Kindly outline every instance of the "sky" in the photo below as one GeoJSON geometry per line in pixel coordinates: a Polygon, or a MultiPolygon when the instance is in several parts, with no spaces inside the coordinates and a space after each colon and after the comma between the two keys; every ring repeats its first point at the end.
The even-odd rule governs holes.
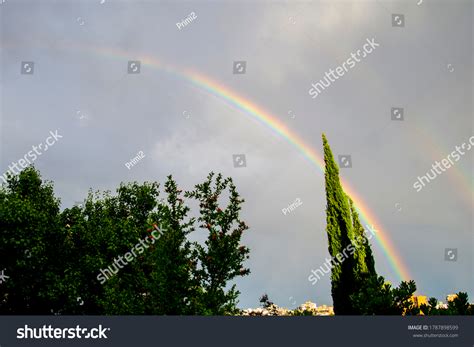
{"type": "MultiPolygon", "coordinates": [[[[122,182],[162,181],[171,173],[183,189],[190,189],[213,171],[232,177],[245,201],[241,216],[250,227],[242,239],[251,251],[247,264],[252,274],[236,281],[242,308],[257,306],[259,297],[265,292],[279,306],[292,307],[308,301],[331,305],[329,274],[312,286],[307,277],[329,257],[326,232],[324,174],[285,138],[234,103],[193,83],[188,77],[193,72],[224,87],[276,119],[321,157],[322,151],[321,133],[325,133],[335,156],[350,155],[351,167],[342,167],[339,174],[352,187],[379,224],[373,226],[391,240],[394,258],[398,258],[417,285],[419,294],[445,299],[445,295],[463,290],[474,298],[473,150],[467,152],[418,192],[413,183],[473,136],[473,3],[469,1],[414,0],[410,1],[126,1],[102,0],[80,1],[0,0],[0,166],[1,174],[56,130],[62,136],[33,162],[44,178],[52,181],[65,209],[86,198],[88,190],[114,190],[122,182]],[[369,39],[379,45],[314,97],[308,94],[313,85],[363,47],[369,39]],[[129,61],[141,61],[139,73],[129,73],[129,61]],[[145,157],[129,168],[124,166],[142,150],[145,157]],[[394,109],[403,109],[403,120],[392,120],[394,109]],[[233,155],[245,155],[245,166],[240,168],[233,155]],[[298,206],[285,215],[282,210],[296,201],[298,206]],[[236,69],[235,62],[245,61],[245,70],[236,69]]],[[[380,244],[371,240],[377,271],[395,286],[401,281],[380,244]]],[[[203,231],[192,236],[199,240],[203,231]]]]}

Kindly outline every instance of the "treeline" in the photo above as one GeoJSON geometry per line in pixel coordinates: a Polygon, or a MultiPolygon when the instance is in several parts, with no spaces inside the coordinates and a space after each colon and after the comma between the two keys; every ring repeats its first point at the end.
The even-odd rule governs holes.
{"type": "MultiPolygon", "coordinates": [[[[162,192],[158,183],[137,183],[121,184],[114,195],[110,193],[90,192],[81,205],[60,211],[60,199],[55,197],[52,182],[43,182],[38,171],[31,166],[16,176],[8,176],[7,183],[0,187],[0,277],[0,299],[0,314],[85,314],[108,315],[122,314],[137,315],[228,315],[240,314],[237,306],[239,292],[233,282],[237,277],[248,275],[251,271],[243,266],[249,255],[249,249],[241,243],[242,234],[249,228],[239,217],[243,200],[238,193],[232,179],[211,173],[204,182],[196,185],[192,190],[183,192],[171,176],[167,178],[162,192]],[[190,233],[200,233],[205,241],[201,243],[190,240],[190,233]],[[199,207],[192,218],[189,203],[199,207]]],[[[323,134],[325,173],[327,234],[329,253],[334,261],[331,268],[331,289],[335,315],[472,315],[474,311],[466,293],[461,292],[445,307],[440,307],[434,297],[427,304],[417,305],[413,298],[416,288],[415,281],[402,282],[398,287],[393,287],[377,274],[372,250],[352,199],[344,192],[339,179],[339,171],[327,140],[323,134]]],[[[269,304],[268,296],[263,302],[269,304]]]]}
{"type": "Polygon", "coordinates": [[[242,265],[249,255],[249,249],[240,243],[242,235],[249,227],[238,217],[243,201],[231,179],[211,173],[203,183],[196,185],[192,191],[182,192],[171,176],[166,180],[163,197],[158,183],[133,183],[120,185],[115,195],[108,192],[102,194],[90,192],[82,205],[60,211],[60,200],[54,196],[51,182],[43,182],[38,171],[28,167],[17,176],[9,176],[7,184],[0,188],[0,268],[8,278],[0,284],[0,314],[82,314],[105,315],[125,314],[184,315],[218,315],[235,313],[239,292],[231,281],[250,272],[242,265]],[[197,218],[189,218],[190,210],[184,200],[197,202],[199,209],[197,218]],[[203,244],[189,241],[190,233],[205,233],[203,244]],[[134,252],[134,257],[130,256],[131,248],[145,239],[147,247],[134,252]],[[150,233],[153,223],[160,229],[160,236],[152,240],[150,233]],[[107,279],[100,278],[105,272],[107,279]]]}

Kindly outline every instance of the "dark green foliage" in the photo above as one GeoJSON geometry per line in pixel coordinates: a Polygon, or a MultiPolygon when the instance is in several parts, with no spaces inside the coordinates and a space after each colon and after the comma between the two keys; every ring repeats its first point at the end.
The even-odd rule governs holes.
{"type": "Polygon", "coordinates": [[[269,299],[268,294],[265,293],[260,297],[259,301],[262,305],[263,308],[267,308],[273,305],[274,303],[269,299]]]}
{"type": "Polygon", "coordinates": [[[61,260],[64,254],[65,231],[61,228],[58,216],[60,201],[53,196],[53,189],[51,183],[43,183],[41,179],[33,169],[26,169],[17,176],[8,178],[8,184],[5,189],[0,189],[0,270],[5,269],[5,275],[10,276],[0,287],[0,302],[1,312],[22,314],[43,312],[49,314],[53,311],[57,311],[61,306],[61,302],[53,299],[61,296],[62,289],[56,285],[62,276],[61,260]]]}
{"type": "Polygon", "coordinates": [[[448,302],[447,307],[438,307],[438,300],[435,298],[430,298],[427,305],[423,304],[420,308],[422,313],[426,315],[474,315],[474,305],[469,304],[469,300],[467,292],[459,292],[454,299],[448,302]]]}
{"type": "Polygon", "coordinates": [[[344,257],[342,262],[334,261],[331,274],[332,294],[335,314],[359,314],[358,310],[352,304],[350,296],[357,292],[366,279],[371,276],[376,276],[375,265],[370,246],[351,199],[347,196],[342,187],[339,178],[339,170],[324,133],[322,136],[323,142],[325,166],[325,184],[327,205],[326,209],[327,229],[330,256],[334,259],[339,255],[344,257]]]}
{"type": "Polygon", "coordinates": [[[392,294],[394,299],[393,302],[393,306],[401,312],[400,314],[411,315],[417,315],[420,313],[420,309],[412,302],[411,298],[414,294],[416,290],[416,286],[415,281],[411,280],[409,281],[402,281],[399,286],[400,287],[392,289],[392,294]]]}
{"type": "Polygon", "coordinates": [[[419,310],[410,299],[416,290],[416,285],[414,281],[402,282],[398,288],[392,288],[390,284],[385,282],[382,276],[377,277],[371,276],[361,287],[357,293],[351,296],[354,307],[363,315],[400,315],[404,314],[409,315],[419,314],[419,310]]]}
{"type": "Polygon", "coordinates": [[[323,133],[324,158],[326,167],[325,176],[327,206],[326,210],[327,220],[327,231],[330,255],[334,258],[338,254],[348,254],[343,252],[352,243],[355,251],[350,253],[351,257],[344,257],[343,263],[333,262],[331,278],[333,303],[335,314],[390,315],[419,315],[421,310],[425,314],[472,314],[473,308],[469,306],[466,293],[459,293],[458,297],[449,303],[448,309],[441,311],[435,308],[436,304],[432,298],[430,306],[422,305],[420,309],[412,302],[411,298],[416,290],[415,281],[401,282],[398,288],[392,288],[382,276],[378,276],[375,270],[375,263],[370,245],[368,241],[351,198],[345,194],[339,180],[339,171],[328,143],[323,133]]]}
{"type": "Polygon", "coordinates": [[[158,183],[133,183],[120,185],[115,196],[107,192],[102,194],[90,192],[83,205],[60,211],[60,201],[54,197],[52,184],[42,182],[38,172],[29,167],[16,177],[10,177],[6,185],[0,188],[0,266],[10,278],[0,286],[0,314],[162,314],[171,315],[194,314],[225,314],[235,312],[238,292],[233,285],[229,291],[225,291],[235,277],[248,274],[249,270],[242,267],[243,261],[248,258],[249,249],[240,245],[241,234],[248,227],[238,218],[242,202],[231,179],[224,179],[219,174],[212,189],[213,174],[202,184],[186,194],[181,191],[170,175],[164,186],[165,199],[159,199],[160,192],[158,183]],[[205,246],[189,241],[188,236],[194,229],[195,218],[187,218],[190,210],[183,200],[184,195],[201,203],[198,220],[208,229],[209,236],[205,246]],[[117,258],[131,253],[135,256],[107,280],[99,281],[100,271],[112,266],[117,258]],[[228,191],[230,197],[227,206],[221,210],[217,201],[221,194],[228,191]],[[155,223],[162,233],[152,242],[150,234],[155,223]],[[147,245],[138,252],[137,244],[147,245]]]}
{"type": "MultiPolygon", "coordinates": [[[[0,187],[0,271],[4,269],[8,279],[0,285],[0,314],[98,314],[217,315],[237,313],[236,305],[239,293],[232,282],[235,278],[250,273],[242,264],[249,256],[249,249],[241,244],[242,234],[248,227],[239,217],[243,201],[231,179],[211,173],[204,182],[187,192],[182,192],[172,177],[168,177],[164,185],[164,197],[160,197],[160,186],[156,183],[139,183],[121,184],[115,195],[90,192],[82,205],[60,211],[60,201],[54,196],[52,183],[41,181],[39,173],[33,168],[28,168],[15,177],[10,176],[5,185],[0,187]],[[123,256],[144,240],[148,240],[147,247],[107,280],[99,281],[100,270],[111,266],[117,257],[123,256]],[[200,206],[193,219],[185,199],[195,202],[200,206]],[[190,242],[189,235],[203,232],[205,243],[190,242]],[[161,230],[160,237],[151,242],[150,233],[154,224],[161,230]]],[[[343,190],[338,177],[339,171],[326,140],[323,135],[326,167],[327,229],[331,257],[344,253],[346,258],[342,264],[336,262],[332,269],[332,292],[336,314],[393,315],[410,315],[422,313],[428,315],[473,315],[474,305],[469,305],[467,293],[460,292],[445,308],[436,308],[438,302],[433,298],[419,308],[410,300],[416,289],[414,281],[402,282],[398,288],[394,288],[375,272],[375,263],[371,249],[353,203],[343,190]],[[343,252],[353,245],[353,251],[343,252]]],[[[265,308],[274,306],[265,294],[260,301],[265,308]]],[[[298,311],[295,315],[313,313],[298,311]]]]}
{"type": "MultiPolygon", "coordinates": [[[[366,236],[364,228],[360,222],[359,217],[352,200],[344,191],[339,180],[339,171],[328,143],[323,133],[324,158],[326,167],[325,177],[327,206],[326,210],[327,220],[327,231],[330,255],[334,258],[338,255],[344,255],[342,264],[333,260],[331,278],[333,302],[335,314],[390,315],[420,315],[420,308],[415,305],[411,299],[416,290],[415,281],[401,282],[398,288],[392,288],[382,276],[378,276],[375,269],[375,262],[369,241],[366,236]],[[353,247],[353,252],[344,252],[350,249],[351,243],[353,247]]],[[[463,297],[456,303],[449,303],[454,307],[449,312],[468,312],[467,300],[463,297]]]]}
{"type": "Polygon", "coordinates": [[[473,315],[473,311],[471,306],[469,305],[468,298],[468,294],[465,292],[459,292],[453,300],[448,302],[448,307],[447,309],[450,315],[473,315]]]}
{"type": "Polygon", "coordinates": [[[420,311],[425,315],[439,315],[441,314],[439,309],[437,308],[438,302],[438,301],[436,298],[432,297],[428,300],[428,304],[422,304],[420,307],[420,311]]]}
{"type": "Polygon", "coordinates": [[[393,296],[391,285],[385,282],[384,278],[382,276],[378,277],[373,276],[368,279],[365,285],[360,288],[359,291],[351,296],[353,304],[362,315],[372,315],[376,314],[385,315],[390,315],[399,314],[398,310],[393,306],[394,298],[394,294],[393,296]]]}
{"type": "Polygon", "coordinates": [[[350,211],[351,211],[353,234],[354,239],[352,240],[357,240],[354,255],[356,265],[355,272],[358,277],[359,283],[368,277],[377,276],[375,269],[375,263],[369,241],[366,236],[364,227],[361,225],[358,214],[353,203],[352,199],[348,196],[350,211]]]}

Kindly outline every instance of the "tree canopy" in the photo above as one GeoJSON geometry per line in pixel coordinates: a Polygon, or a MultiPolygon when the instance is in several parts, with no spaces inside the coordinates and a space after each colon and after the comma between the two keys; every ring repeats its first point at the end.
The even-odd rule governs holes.
{"type": "Polygon", "coordinates": [[[232,282],[238,277],[247,275],[251,271],[243,266],[249,255],[249,249],[241,243],[242,234],[248,227],[239,215],[243,200],[238,193],[232,179],[211,173],[204,182],[187,192],[181,191],[172,176],[167,177],[162,193],[159,184],[155,182],[121,184],[114,195],[109,192],[99,193],[90,191],[83,204],[60,211],[60,199],[54,196],[52,183],[43,181],[38,171],[30,166],[17,176],[9,176],[6,185],[0,187],[0,269],[4,269],[9,277],[0,287],[0,313],[15,314],[152,314],[171,315],[198,314],[202,315],[229,314],[235,312],[239,292],[232,282]],[[202,231],[208,233],[204,244],[190,241],[189,234],[202,231]],[[189,217],[191,201],[199,202],[198,218],[189,217]],[[150,239],[150,230],[160,230],[160,237],[150,239]]]}

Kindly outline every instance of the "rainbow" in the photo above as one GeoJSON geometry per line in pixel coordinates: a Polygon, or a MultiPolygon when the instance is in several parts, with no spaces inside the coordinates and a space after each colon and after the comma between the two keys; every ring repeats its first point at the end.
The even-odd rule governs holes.
{"type": "MultiPolygon", "coordinates": [[[[139,60],[141,65],[169,73],[218,98],[224,101],[229,105],[241,111],[252,119],[257,121],[279,135],[300,152],[308,161],[319,169],[323,174],[325,166],[324,161],[316,151],[303,142],[303,140],[276,117],[259,106],[218,82],[193,70],[182,68],[165,63],[152,56],[144,55],[134,56],[133,60],[139,60]]],[[[341,183],[346,193],[350,195],[362,220],[363,224],[375,230],[375,239],[385,255],[391,267],[400,281],[411,279],[409,272],[388,236],[387,232],[383,230],[381,224],[370,210],[368,206],[349,184],[346,180],[341,179],[341,183]]],[[[78,48],[82,52],[85,50],[94,52],[98,54],[117,59],[122,58],[126,61],[130,60],[131,54],[125,51],[114,49],[100,47],[80,46],[74,43],[74,48],[78,48]]]]}

